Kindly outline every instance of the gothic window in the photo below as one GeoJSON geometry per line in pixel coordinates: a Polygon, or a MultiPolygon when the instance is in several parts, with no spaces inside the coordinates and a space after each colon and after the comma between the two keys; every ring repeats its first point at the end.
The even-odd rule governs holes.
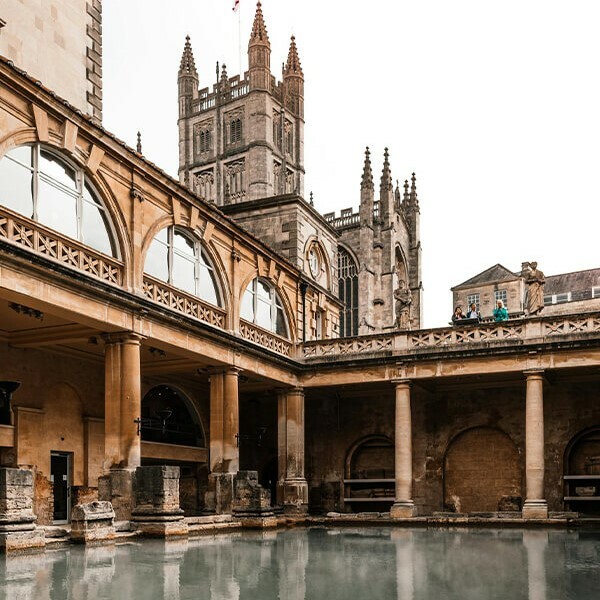
{"type": "Polygon", "coordinates": [[[282,147],[282,135],[281,120],[281,116],[279,112],[275,111],[273,113],[273,138],[274,144],[280,151],[282,147]]]}
{"type": "Polygon", "coordinates": [[[358,269],[355,261],[348,251],[341,247],[338,247],[338,266],[339,288],[339,297],[344,305],[340,312],[340,337],[348,337],[358,335],[358,269]]]}
{"type": "Polygon", "coordinates": [[[147,253],[144,272],[156,278],[165,281],[174,286],[195,295],[212,304],[221,306],[214,270],[201,246],[199,241],[189,234],[171,226],[160,231],[154,239],[147,253]]]}
{"type": "Polygon", "coordinates": [[[189,402],[181,393],[167,385],[160,385],[153,388],[144,396],[141,406],[141,439],[145,441],[199,447],[204,447],[205,443],[202,428],[194,410],[188,406],[189,402]]]}
{"type": "Polygon", "coordinates": [[[0,204],[18,213],[34,220],[109,256],[118,256],[107,212],[82,169],[65,160],[55,153],[39,144],[20,146],[9,151],[0,161],[0,204]]]}
{"type": "Polygon", "coordinates": [[[293,130],[292,123],[286,120],[285,127],[285,145],[286,153],[293,157],[293,130]]]}
{"type": "Polygon", "coordinates": [[[225,175],[225,185],[226,195],[230,201],[242,201],[245,197],[245,164],[244,160],[239,160],[225,165],[224,171],[225,175]]]}
{"type": "Polygon", "coordinates": [[[275,288],[267,281],[256,277],[249,285],[246,290],[243,297],[240,315],[243,319],[275,333],[283,337],[289,338],[289,331],[282,302],[275,288]]]}
{"type": "Polygon", "coordinates": [[[212,169],[208,169],[210,170],[194,173],[194,191],[202,198],[208,201],[214,201],[214,173],[212,169]]]}
{"type": "Polygon", "coordinates": [[[230,121],[229,142],[231,145],[241,143],[242,139],[242,120],[238,117],[230,121]]]}

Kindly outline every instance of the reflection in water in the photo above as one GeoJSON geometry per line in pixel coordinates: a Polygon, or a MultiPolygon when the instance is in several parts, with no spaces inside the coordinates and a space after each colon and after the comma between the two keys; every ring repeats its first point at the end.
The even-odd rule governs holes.
{"type": "Polygon", "coordinates": [[[280,531],[237,533],[188,540],[131,542],[114,546],[90,548],[76,547],[27,556],[0,557],[0,600],[83,600],[87,599],[246,600],[338,600],[371,599],[412,600],[542,600],[597,599],[600,586],[600,532],[578,532],[535,530],[508,530],[369,528],[315,528],[280,531]]]}

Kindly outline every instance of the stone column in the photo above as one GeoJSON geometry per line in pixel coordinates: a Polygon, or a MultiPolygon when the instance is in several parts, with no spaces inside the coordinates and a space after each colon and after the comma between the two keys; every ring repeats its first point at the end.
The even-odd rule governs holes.
{"type": "Polygon", "coordinates": [[[141,383],[140,348],[141,336],[131,332],[104,335],[105,345],[105,447],[104,472],[109,476],[102,487],[101,500],[111,500],[118,520],[129,519],[132,505],[132,474],[141,463],[141,437],[138,433],[138,424],[134,421],[141,417],[141,383]]]}
{"type": "Polygon", "coordinates": [[[210,460],[209,488],[206,498],[206,508],[219,514],[226,513],[231,513],[233,498],[233,479],[239,468],[239,447],[237,435],[239,434],[239,405],[238,390],[239,368],[231,367],[224,370],[216,370],[210,374],[210,460]]]}
{"type": "Polygon", "coordinates": [[[544,473],[545,469],[544,452],[544,420],[543,397],[543,370],[531,370],[524,373],[526,377],[526,472],[526,498],[522,512],[523,518],[534,519],[543,519],[548,517],[548,509],[544,491],[544,473]]]}
{"type": "Polygon", "coordinates": [[[283,482],[278,485],[281,489],[278,495],[283,504],[285,511],[289,513],[306,513],[308,508],[308,488],[304,472],[305,459],[304,454],[304,438],[305,434],[304,419],[304,388],[293,388],[278,395],[278,467],[280,478],[283,474],[283,482]]]}
{"type": "Polygon", "coordinates": [[[396,404],[395,411],[395,501],[390,511],[391,518],[396,519],[410,518],[415,516],[415,507],[412,498],[412,434],[410,393],[411,383],[407,380],[395,380],[395,400],[396,404]]]}

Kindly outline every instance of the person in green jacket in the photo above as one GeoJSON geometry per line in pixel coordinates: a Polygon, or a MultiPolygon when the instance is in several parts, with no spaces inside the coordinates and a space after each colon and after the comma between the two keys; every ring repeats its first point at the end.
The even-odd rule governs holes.
{"type": "Polygon", "coordinates": [[[493,311],[494,322],[500,322],[508,320],[508,311],[504,306],[502,300],[497,300],[497,307],[493,311]]]}

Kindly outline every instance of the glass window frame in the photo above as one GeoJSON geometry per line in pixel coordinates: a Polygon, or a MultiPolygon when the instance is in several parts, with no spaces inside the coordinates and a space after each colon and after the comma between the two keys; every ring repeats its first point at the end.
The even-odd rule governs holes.
{"type": "MultiPolygon", "coordinates": [[[[156,243],[166,248],[167,256],[167,278],[166,283],[193,295],[214,306],[222,307],[222,295],[213,264],[199,239],[183,228],[172,225],[161,230],[154,236],[150,247],[156,243]],[[175,247],[175,234],[180,235],[192,245],[193,251],[194,277],[194,292],[178,286],[174,283],[174,261],[175,255],[190,262],[190,256],[175,247]],[[201,294],[203,279],[202,275],[205,270],[209,271],[208,275],[214,288],[216,303],[212,302],[201,294]],[[156,238],[166,232],[166,241],[156,238]]],[[[157,279],[165,281],[163,278],[146,271],[144,266],[144,272],[157,279]]],[[[150,248],[146,254],[146,261],[149,253],[150,248]]]]}
{"type": "Polygon", "coordinates": [[[97,252],[120,260],[119,246],[110,214],[92,180],[86,174],[84,169],[52,148],[39,143],[20,145],[10,149],[0,160],[8,160],[28,170],[32,177],[32,214],[18,213],[37,222],[68,238],[73,239],[97,252]],[[76,235],[72,236],[49,224],[39,218],[41,201],[40,194],[41,184],[48,185],[67,198],[75,201],[75,213],[76,235]],[[84,234],[85,226],[83,217],[85,204],[92,205],[98,210],[106,229],[110,250],[110,254],[93,245],[86,243],[84,234]],[[42,154],[48,155],[46,160],[53,161],[62,168],[70,170],[73,174],[75,187],[71,188],[48,172],[43,170],[42,154]],[[30,149],[30,164],[26,164],[9,155],[12,150],[26,147],[30,149]],[[85,197],[86,187],[92,203],[85,197]]]}
{"type": "Polygon", "coordinates": [[[279,294],[276,289],[268,280],[256,276],[247,287],[243,294],[245,298],[251,296],[252,302],[252,318],[250,319],[241,314],[242,319],[249,321],[261,328],[287,339],[290,339],[290,329],[286,312],[279,294]],[[268,327],[258,321],[259,311],[259,302],[262,305],[268,305],[270,310],[270,323],[268,327]],[[261,284],[269,290],[269,299],[260,297],[258,285],[261,284]],[[283,317],[283,326],[286,331],[282,332],[277,330],[278,318],[278,310],[283,317]]]}

